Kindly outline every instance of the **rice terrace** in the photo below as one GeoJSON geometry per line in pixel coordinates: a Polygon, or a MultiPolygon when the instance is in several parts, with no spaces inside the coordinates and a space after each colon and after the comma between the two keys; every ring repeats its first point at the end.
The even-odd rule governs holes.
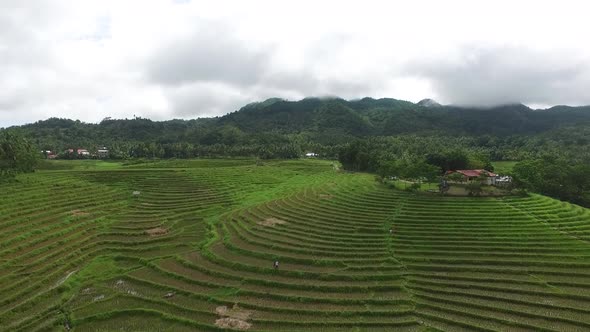
{"type": "Polygon", "coordinates": [[[590,213],[584,208],[539,195],[492,197],[445,197],[397,190],[377,182],[372,174],[341,172],[331,160],[257,161],[253,159],[204,159],[122,163],[97,161],[54,161],[54,168],[20,175],[17,181],[3,185],[0,195],[0,287],[0,325],[2,331],[193,331],[197,330],[300,331],[589,331],[590,327],[590,213]]]}

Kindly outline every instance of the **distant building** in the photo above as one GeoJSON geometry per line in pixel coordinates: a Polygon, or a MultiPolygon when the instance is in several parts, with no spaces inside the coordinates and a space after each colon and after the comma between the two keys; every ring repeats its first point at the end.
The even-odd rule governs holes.
{"type": "Polygon", "coordinates": [[[313,152],[309,152],[304,155],[309,158],[316,157],[319,155],[313,152]]]}
{"type": "Polygon", "coordinates": [[[103,147],[97,150],[97,154],[98,158],[108,158],[109,154],[109,150],[105,147],[103,147]]]}
{"type": "Polygon", "coordinates": [[[496,185],[496,180],[498,175],[492,172],[482,169],[476,169],[472,170],[463,170],[447,171],[445,175],[446,176],[450,175],[455,173],[463,175],[463,182],[469,182],[478,180],[483,177],[486,181],[482,181],[482,184],[492,185],[496,185]]]}
{"type": "Polygon", "coordinates": [[[47,150],[42,150],[41,152],[45,157],[47,159],[55,159],[57,157],[56,155],[53,151],[47,150]]]}
{"type": "Polygon", "coordinates": [[[511,176],[497,176],[495,181],[497,186],[507,186],[512,183],[512,179],[513,180],[511,176]]]}
{"type": "Polygon", "coordinates": [[[83,156],[89,156],[90,154],[90,152],[88,150],[84,149],[77,149],[77,154],[83,156]]]}
{"type": "Polygon", "coordinates": [[[78,156],[90,156],[90,152],[86,149],[77,149],[75,150],[70,148],[70,149],[65,150],[66,154],[70,154],[70,155],[75,153],[78,156]]]}

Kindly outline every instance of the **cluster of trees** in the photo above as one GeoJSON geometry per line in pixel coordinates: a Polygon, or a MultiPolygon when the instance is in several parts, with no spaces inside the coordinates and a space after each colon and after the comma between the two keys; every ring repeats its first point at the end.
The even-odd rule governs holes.
{"type": "Polygon", "coordinates": [[[444,174],[447,170],[466,169],[485,169],[493,172],[493,167],[489,154],[478,150],[471,150],[456,148],[452,146],[442,145],[422,146],[404,145],[405,140],[398,141],[399,138],[375,138],[363,140],[357,140],[341,148],[337,157],[345,170],[375,172],[382,176],[396,176],[404,178],[431,178],[444,174]]]}
{"type": "Polygon", "coordinates": [[[584,163],[572,162],[572,160],[553,156],[546,156],[542,158],[526,160],[519,162],[515,165],[513,170],[514,178],[518,185],[528,190],[581,205],[590,207],[590,165],[584,163]]]}
{"type": "Polygon", "coordinates": [[[383,160],[380,164],[377,173],[383,178],[390,176],[406,179],[411,179],[418,180],[418,182],[424,181],[429,182],[435,182],[441,174],[441,169],[434,165],[428,163],[423,159],[417,158],[413,159],[383,160]]]}
{"type": "MultiPolygon", "coordinates": [[[[451,147],[436,149],[425,147],[420,150],[413,150],[410,145],[405,149],[399,149],[398,144],[392,144],[392,139],[369,139],[355,141],[341,148],[338,157],[345,170],[377,173],[381,178],[394,177],[411,180],[434,182],[448,170],[465,169],[484,169],[490,171],[494,171],[490,156],[481,150],[456,149],[451,147]]],[[[590,167],[588,155],[583,153],[576,156],[570,156],[565,150],[558,154],[543,154],[537,157],[525,159],[516,163],[512,172],[505,175],[512,175],[514,184],[518,188],[539,193],[559,199],[590,207],[590,167]]],[[[481,190],[476,181],[467,188],[473,192],[481,190]]]]}
{"type": "Polygon", "coordinates": [[[39,155],[34,145],[21,135],[13,131],[0,131],[0,179],[11,178],[20,173],[32,172],[39,158],[39,155]]]}
{"type": "MultiPolygon", "coordinates": [[[[196,145],[184,142],[180,143],[171,143],[165,144],[152,142],[148,143],[139,142],[137,143],[125,142],[119,144],[115,143],[108,148],[108,156],[104,158],[119,160],[138,158],[152,158],[163,159],[174,158],[183,159],[205,157],[257,157],[263,159],[292,159],[301,157],[304,153],[300,146],[292,143],[272,144],[232,145],[221,144],[205,145],[196,145]]],[[[80,155],[75,152],[73,153],[66,150],[57,154],[57,159],[84,159],[99,158],[94,152],[90,155],[80,155]]],[[[318,151],[324,151],[330,155],[329,149],[325,149],[319,148],[318,151]]],[[[96,151],[91,148],[90,151],[96,151]]]]}
{"type": "Polygon", "coordinates": [[[238,157],[256,156],[265,159],[288,159],[299,158],[303,153],[299,146],[291,143],[275,144],[228,145],[224,144],[200,145],[196,145],[189,143],[173,143],[169,144],[151,143],[148,144],[142,143],[132,144],[123,149],[119,146],[114,146],[112,157],[117,159],[140,158],[184,158],[207,157],[225,157],[229,156],[238,157]]]}

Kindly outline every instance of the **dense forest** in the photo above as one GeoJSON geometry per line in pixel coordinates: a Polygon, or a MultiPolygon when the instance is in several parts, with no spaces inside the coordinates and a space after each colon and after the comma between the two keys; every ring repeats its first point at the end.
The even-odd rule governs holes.
{"type": "Polygon", "coordinates": [[[492,160],[518,160],[545,154],[565,153],[577,158],[588,155],[590,143],[588,137],[590,118],[590,107],[575,107],[559,106],[544,110],[533,110],[521,104],[501,106],[492,108],[464,108],[427,103],[414,103],[392,99],[365,99],[355,100],[308,98],[298,101],[272,99],[247,105],[239,110],[221,117],[186,120],[152,121],[144,118],[126,119],[105,119],[97,124],[54,118],[9,129],[20,132],[40,149],[61,152],[67,149],[83,148],[93,151],[105,145],[110,151],[111,158],[149,157],[164,158],[184,158],[204,156],[255,156],[263,158],[293,158],[309,151],[328,158],[335,158],[342,147],[357,139],[370,139],[379,141],[396,155],[404,151],[425,152],[459,148],[488,154],[492,160]]]}
{"type": "Polygon", "coordinates": [[[514,175],[519,175],[518,183],[526,188],[555,197],[590,206],[590,198],[586,198],[590,185],[590,181],[586,181],[585,165],[590,162],[590,106],[582,107],[558,106],[542,110],[533,110],[520,103],[488,108],[471,108],[441,105],[431,100],[414,103],[389,98],[379,99],[366,98],[349,101],[337,98],[308,98],[298,101],[288,101],[275,98],[244,106],[239,110],[220,117],[185,120],[153,121],[145,118],[123,119],[106,119],[96,124],[66,119],[52,118],[26,125],[0,129],[0,133],[21,136],[23,144],[34,147],[39,151],[54,151],[58,158],[94,158],[99,148],[107,147],[110,159],[223,157],[298,158],[311,151],[322,158],[339,159],[345,169],[385,174],[403,170],[406,177],[429,177],[453,168],[491,168],[491,161],[509,160],[521,162],[514,175]],[[84,156],[67,150],[86,149],[91,153],[84,156]],[[553,183],[538,183],[538,178],[550,178],[553,183]]]}

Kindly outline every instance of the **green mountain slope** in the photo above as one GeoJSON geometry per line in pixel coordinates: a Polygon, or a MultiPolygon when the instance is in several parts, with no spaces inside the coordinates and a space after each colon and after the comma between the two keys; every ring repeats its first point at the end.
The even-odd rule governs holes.
{"type": "MultiPolygon", "coordinates": [[[[533,110],[522,104],[507,105],[489,108],[443,106],[431,100],[422,101],[418,104],[389,98],[378,99],[366,98],[348,101],[340,98],[308,98],[298,101],[290,101],[275,98],[246,105],[239,110],[220,117],[186,120],[152,121],[144,118],[112,120],[106,119],[97,124],[55,118],[11,128],[22,132],[41,148],[61,151],[67,148],[127,145],[121,149],[130,155],[149,156],[181,156],[177,151],[190,149],[194,146],[215,147],[216,154],[228,154],[226,146],[249,146],[231,155],[264,155],[263,148],[273,144],[295,144],[298,148],[280,156],[297,155],[297,149],[320,149],[313,144],[328,145],[344,144],[355,138],[367,137],[408,135],[448,137],[452,138],[489,136],[505,140],[512,136],[542,137],[551,140],[551,133],[567,127],[577,126],[575,130],[567,129],[572,133],[584,131],[590,121],[590,106],[578,107],[558,106],[544,110],[533,110]]],[[[207,154],[210,149],[206,151],[188,152],[189,156],[207,154]]]]}

